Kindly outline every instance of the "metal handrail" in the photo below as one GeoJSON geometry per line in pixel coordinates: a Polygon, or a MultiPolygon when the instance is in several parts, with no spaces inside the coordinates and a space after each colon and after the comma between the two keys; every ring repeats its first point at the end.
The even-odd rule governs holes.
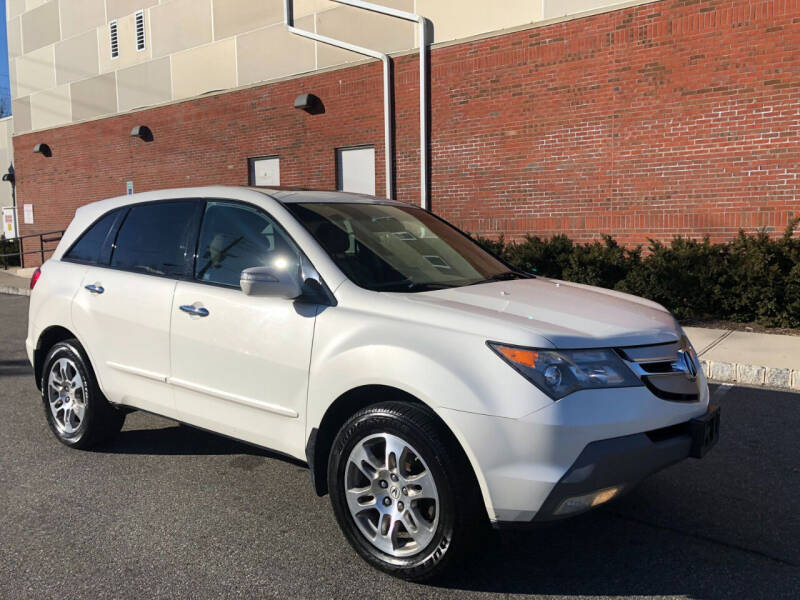
{"type": "Polygon", "coordinates": [[[8,238],[8,241],[18,241],[18,251],[10,253],[0,254],[0,259],[3,259],[4,269],[7,270],[8,264],[7,257],[15,256],[19,257],[20,267],[24,266],[23,260],[23,256],[29,254],[40,254],[41,262],[45,263],[45,252],[53,252],[56,248],[45,248],[45,244],[47,243],[60,241],[65,230],[56,230],[45,232],[25,235],[14,238],[8,238]],[[23,244],[21,240],[39,237],[39,249],[35,250],[23,251],[23,244]],[[44,237],[46,236],[58,236],[56,237],[44,237]]]}

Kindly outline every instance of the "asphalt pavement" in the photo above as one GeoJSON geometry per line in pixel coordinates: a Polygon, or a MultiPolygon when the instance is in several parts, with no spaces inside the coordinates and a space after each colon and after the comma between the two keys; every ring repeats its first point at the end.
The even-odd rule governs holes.
{"type": "Polygon", "coordinates": [[[28,298],[0,294],[0,599],[54,598],[331,598],[390,599],[499,597],[584,598],[626,597],[798,599],[800,590],[800,394],[741,387],[713,386],[714,401],[722,407],[722,438],[716,448],[701,461],[691,459],[651,477],[626,496],[584,516],[529,532],[493,533],[484,538],[480,552],[447,580],[436,585],[408,584],[372,570],[354,554],[337,528],[328,499],[314,496],[305,467],[263,451],[143,413],[129,414],[123,433],[107,446],[92,452],[71,450],[58,443],[49,431],[24,350],[28,298]]]}

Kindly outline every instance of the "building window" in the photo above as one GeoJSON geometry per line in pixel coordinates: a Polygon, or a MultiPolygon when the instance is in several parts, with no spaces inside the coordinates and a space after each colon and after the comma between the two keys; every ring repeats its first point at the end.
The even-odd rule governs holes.
{"type": "Polygon", "coordinates": [[[140,10],[135,13],[136,41],[137,51],[142,51],[146,48],[145,39],[145,30],[144,11],[140,10]]]}
{"type": "Polygon", "coordinates": [[[118,28],[116,19],[109,22],[110,46],[111,58],[117,58],[119,54],[118,28]]]}
{"type": "Polygon", "coordinates": [[[337,185],[337,189],[341,191],[375,195],[375,151],[373,146],[359,146],[361,147],[340,148],[336,150],[337,185]]]}
{"type": "Polygon", "coordinates": [[[249,185],[258,186],[280,186],[280,162],[278,156],[263,156],[248,159],[249,165],[249,185]]]}

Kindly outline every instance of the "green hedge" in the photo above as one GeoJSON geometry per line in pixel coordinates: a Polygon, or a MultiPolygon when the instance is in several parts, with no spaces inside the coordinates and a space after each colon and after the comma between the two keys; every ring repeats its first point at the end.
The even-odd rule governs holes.
{"type": "Polygon", "coordinates": [[[732,241],[724,243],[676,238],[667,244],[651,240],[646,253],[639,247],[628,249],[622,247],[610,236],[589,244],[576,244],[564,234],[547,239],[529,235],[522,241],[507,243],[502,239],[494,240],[478,237],[476,241],[520,270],[548,277],[615,289],[651,299],[664,305],[681,320],[697,321],[714,319],[757,323],[766,327],[800,328],[800,238],[792,234],[800,221],[799,217],[791,220],[782,237],[775,239],[762,232],[750,236],[742,232],[732,241]]]}

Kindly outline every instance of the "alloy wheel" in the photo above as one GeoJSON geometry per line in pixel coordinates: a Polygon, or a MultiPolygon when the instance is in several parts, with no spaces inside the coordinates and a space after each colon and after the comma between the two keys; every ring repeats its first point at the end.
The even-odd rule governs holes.
{"type": "Polygon", "coordinates": [[[75,362],[68,358],[60,358],[52,363],[48,377],[47,397],[50,410],[57,430],[63,435],[72,435],[78,430],[84,418],[86,410],[86,385],[75,362]]]}
{"type": "Polygon", "coordinates": [[[440,503],[433,475],[416,449],[400,437],[387,433],[381,433],[366,437],[358,442],[351,451],[345,469],[345,494],[350,513],[359,530],[373,546],[394,557],[407,557],[422,551],[433,539],[438,524],[440,503]]]}

